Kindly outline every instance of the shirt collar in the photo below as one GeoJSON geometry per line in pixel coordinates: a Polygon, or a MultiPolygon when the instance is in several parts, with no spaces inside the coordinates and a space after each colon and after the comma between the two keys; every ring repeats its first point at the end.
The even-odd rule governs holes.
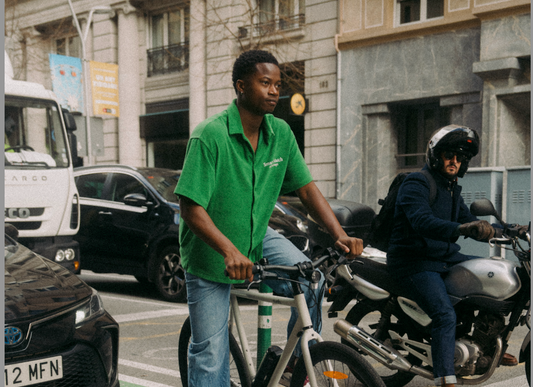
{"type": "MultiPolygon", "coordinates": [[[[234,99],[227,109],[228,113],[229,129],[229,134],[232,135],[239,134],[244,136],[242,124],[238,108],[236,104],[236,99],[234,99]]],[[[264,116],[261,126],[263,137],[265,142],[268,143],[271,137],[273,137],[275,134],[272,128],[272,119],[273,117],[270,113],[264,116]]]]}

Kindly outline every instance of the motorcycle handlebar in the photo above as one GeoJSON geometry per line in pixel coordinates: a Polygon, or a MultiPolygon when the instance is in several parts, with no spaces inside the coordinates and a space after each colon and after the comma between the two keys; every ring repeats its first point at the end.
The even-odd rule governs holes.
{"type": "Polygon", "coordinates": [[[490,243],[491,247],[496,244],[508,245],[512,244],[512,239],[507,238],[503,237],[499,237],[501,238],[491,238],[489,241],[489,245],[490,243]]]}

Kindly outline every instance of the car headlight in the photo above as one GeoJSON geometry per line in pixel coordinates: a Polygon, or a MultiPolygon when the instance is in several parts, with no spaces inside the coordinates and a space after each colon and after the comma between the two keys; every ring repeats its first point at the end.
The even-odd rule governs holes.
{"type": "Polygon", "coordinates": [[[77,328],[81,327],[84,323],[96,316],[100,314],[104,311],[103,303],[101,299],[99,294],[93,288],[93,292],[89,301],[84,304],[78,309],[76,311],[76,318],[75,323],[77,328]]]}

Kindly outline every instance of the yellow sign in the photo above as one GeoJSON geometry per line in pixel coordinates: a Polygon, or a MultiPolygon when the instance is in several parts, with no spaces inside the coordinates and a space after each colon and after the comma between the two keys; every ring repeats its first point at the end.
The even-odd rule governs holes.
{"type": "Polygon", "coordinates": [[[290,102],[291,109],[294,114],[300,115],[304,113],[306,106],[305,98],[300,94],[296,93],[292,95],[290,102]]]}
{"type": "Polygon", "coordinates": [[[119,117],[119,106],[118,83],[118,65],[100,62],[90,61],[90,76],[92,88],[92,93],[93,115],[101,115],[119,117]]]}

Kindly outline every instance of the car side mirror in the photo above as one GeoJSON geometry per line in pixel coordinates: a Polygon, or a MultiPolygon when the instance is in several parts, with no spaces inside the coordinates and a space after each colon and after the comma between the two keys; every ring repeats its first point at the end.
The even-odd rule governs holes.
{"type": "Polygon", "coordinates": [[[126,205],[129,205],[137,207],[149,206],[153,205],[153,203],[147,199],[145,195],[138,193],[133,193],[125,196],[123,200],[126,205]]]}
{"type": "Polygon", "coordinates": [[[63,116],[65,123],[66,130],[69,132],[76,131],[77,129],[76,123],[73,115],[66,109],[62,109],[63,116]]]}

